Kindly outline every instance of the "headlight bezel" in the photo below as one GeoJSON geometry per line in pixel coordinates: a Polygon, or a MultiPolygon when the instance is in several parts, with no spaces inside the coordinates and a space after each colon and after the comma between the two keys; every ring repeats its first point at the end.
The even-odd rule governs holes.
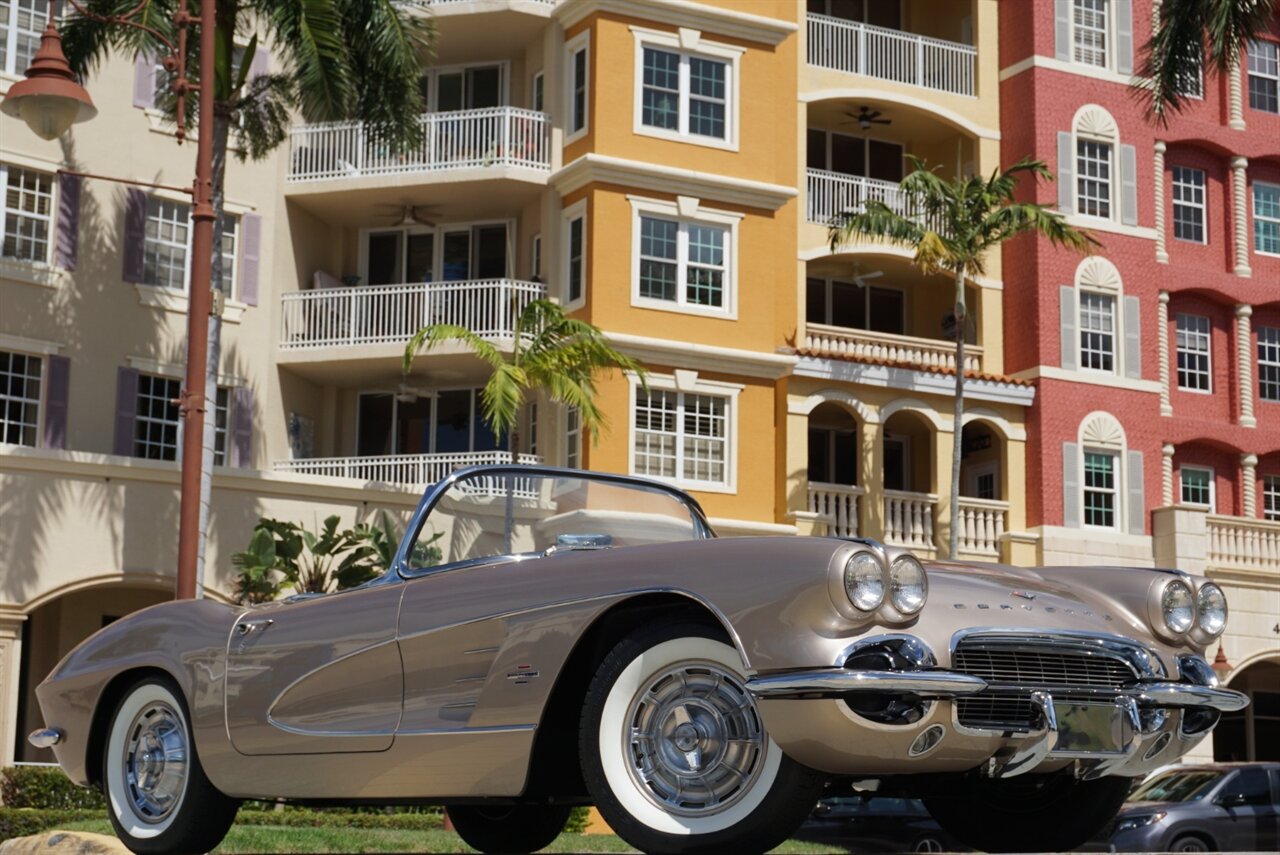
{"type": "Polygon", "coordinates": [[[1211,581],[1207,581],[1198,586],[1195,592],[1195,623],[1191,634],[1198,642],[1207,643],[1219,638],[1225,631],[1229,617],[1229,604],[1224,590],[1217,584],[1211,581]],[[1218,611],[1221,613],[1220,623],[1215,627],[1207,622],[1206,616],[1218,611]],[[1206,604],[1207,597],[1216,596],[1221,602],[1220,609],[1206,604]]]}
{"type": "Polygon", "coordinates": [[[889,567],[889,586],[887,601],[897,613],[906,618],[914,617],[922,611],[928,600],[929,587],[928,574],[922,563],[911,553],[904,553],[894,558],[889,567]],[[913,583],[919,590],[918,602],[912,605],[909,601],[905,606],[899,593],[902,588],[901,577],[902,572],[918,573],[918,582],[913,583]]]}
{"type": "Polygon", "coordinates": [[[1196,591],[1192,580],[1180,573],[1158,580],[1151,586],[1148,604],[1148,621],[1154,634],[1166,642],[1182,644],[1187,642],[1196,625],[1196,591]],[[1175,609],[1186,609],[1186,618],[1174,624],[1167,616],[1175,609]],[[1169,602],[1175,597],[1184,601],[1171,607],[1169,602]]]}
{"type": "Polygon", "coordinates": [[[842,585],[848,602],[859,614],[868,615],[874,614],[884,605],[888,592],[889,585],[885,566],[875,553],[869,550],[860,550],[853,553],[845,562],[841,572],[842,585]],[[859,599],[860,590],[872,596],[859,599]]]}
{"type": "MultiPolygon", "coordinates": [[[[832,556],[828,569],[828,591],[835,610],[843,619],[857,625],[863,625],[875,620],[887,624],[910,625],[917,621],[927,604],[928,594],[928,572],[918,558],[907,549],[892,547],[870,538],[846,538],[849,548],[836,551],[832,556]],[[923,583],[919,606],[909,613],[900,610],[894,602],[891,569],[895,562],[905,557],[920,565],[923,583]],[[875,575],[871,569],[873,564],[880,569],[878,585],[864,584],[871,592],[855,599],[851,586],[846,585],[846,576],[859,566],[867,583],[875,575]]],[[[911,606],[911,602],[905,601],[899,593],[899,602],[911,606]]],[[[898,578],[903,581],[900,568],[898,578]]]]}

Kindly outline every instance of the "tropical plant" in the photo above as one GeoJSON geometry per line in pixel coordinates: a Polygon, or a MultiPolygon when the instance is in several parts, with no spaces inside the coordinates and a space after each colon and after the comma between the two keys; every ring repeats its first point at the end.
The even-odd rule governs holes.
{"type": "Polygon", "coordinates": [[[903,197],[911,201],[913,213],[901,214],[879,200],[867,200],[862,210],[839,213],[829,226],[829,243],[834,254],[855,235],[880,240],[913,250],[913,263],[925,273],[951,275],[954,279],[955,390],[954,395],[954,440],[950,492],[950,526],[949,555],[955,557],[958,549],[960,477],[964,383],[966,307],[965,286],[976,276],[985,275],[987,257],[1009,239],[1028,232],[1047,238],[1053,245],[1086,252],[1098,242],[1088,234],[1067,224],[1062,215],[1041,204],[1014,200],[1021,178],[1051,181],[1055,178],[1042,161],[1024,159],[1003,172],[997,168],[988,179],[977,175],[943,179],[922,160],[911,157],[912,170],[900,183],[903,197]]]}
{"type": "MultiPolygon", "coordinates": [[[[227,154],[230,148],[241,159],[263,160],[287,139],[294,114],[309,122],[361,120],[368,124],[368,137],[390,151],[408,149],[420,142],[423,103],[419,84],[422,66],[432,51],[435,31],[426,19],[395,0],[214,0],[216,39],[213,138],[213,286],[221,290],[232,277],[223,270],[222,242],[227,223],[224,213],[227,154]],[[281,67],[275,72],[251,75],[259,50],[266,50],[259,37],[270,44],[281,67]],[[236,45],[247,36],[242,52],[236,45]]],[[[89,15],[69,15],[63,29],[63,46],[76,73],[88,75],[112,53],[145,58],[166,56],[169,51],[162,38],[177,43],[173,19],[179,0],[81,0],[89,15]],[[127,16],[142,27],[100,21],[127,16]]],[[[202,568],[211,484],[215,427],[211,418],[205,418],[203,437],[205,464],[202,468],[199,562],[202,568]]],[[[199,38],[187,38],[186,74],[192,86],[185,99],[187,124],[198,133],[199,38]]],[[[221,317],[216,313],[210,316],[205,394],[211,401],[216,393],[221,347],[221,317]]],[[[172,91],[159,91],[156,104],[173,120],[177,103],[172,91]]],[[[190,12],[199,16],[201,3],[196,0],[190,12]]]]}
{"type": "Polygon", "coordinates": [[[1237,73],[1240,54],[1247,42],[1266,32],[1278,10],[1277,0],[1163,0],[1159,7],[1159,18],[1142,67],[1143,80],[1134,84],[1147,105],[1149,114],[1163,125],[1171,112],[1179,112],[1186,103],[1185,82],[1198,78],[1206,66],[1224,73],[1237,73]]]}
{"type": "Polygon", "coordinates": [[[600,372],[618,369],[635,373],[644,384],[645,370],[639,363],[614,349],[595,325],[568,317],[559,305],[543,299],[530,302],[516,317],[511,354],[504,354],[497,346],[467,328],[450,324],[427,325],[416,332],[405,348],[402,370],[407,377],[418,352],[448,341],[461,342],[493,370],[481,393],[482,414],[487,424],[499,438],[506,436],[513,464],[518,461],[520,412],[530,395],[541,389],[550,399],[578,410],[582,427],[595,438],[608,421],[596,402],[596,377],[600,372]]]}

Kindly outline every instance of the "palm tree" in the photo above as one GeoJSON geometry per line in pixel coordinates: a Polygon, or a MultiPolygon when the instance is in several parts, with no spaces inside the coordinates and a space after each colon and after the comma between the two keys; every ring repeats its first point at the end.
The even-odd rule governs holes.
{"type": "Polygon", "coordinates": [[[1208,65],[1221,73],[1234,72],[1242,48],[1247,42],[1268,31],[1272,18],[1277,12],[1277,0],[1164,0],[1159,8],[1159,19],[1142,68],[1142,75],[1151,81],[1137,84],[1151,116],[1162,124],[1167,122],[1169,112],[1179,112],[1185,104],[1184,82],[1200,76],[1207,50],[1208,65]]]}
{"type": "Polygon", "coordinates": [[[586,322],[567,317],[560,306],[546,299],[533,300],[516,316],[511,354],[507,355],[489,341],[469,329],[453,324],[428,325],[417,331],[406,346],[403,361],[403,374],[408,375],[417,352],[450,341],[460,342],[494,370],[480,393],[484,420],[497,436],[507,437],[512,464],[518,461],[520,411],[531,393],[541,389],[552,400],[578,409],[581,427],[596,438],[600,429],[607,426],[607,419],[595,402],[597,373],[616,369],[635,372],[644,384],[645,370],[638,362],[612,348],[598,328],[586,322]]]}
{"type": "Polygon", "coordinates": [[[1053,176],[1042,161],[1024,159],[1003,172],[997,169],[988,180],[976,175],[944,180],[919,159],[911,157],[913,170],[900,183],[903,196],[912,201],[913,213],[901,214],[878,200],[866,200],[863,211],[839,213],[829,227],[829,242],[833,253],[855,236],[865,236],[914,250],[913,263],[926,273],[948,274],[954,277],[955,362],[954,439],[950,492],[950,530],[949,555],[954,558],[958,550],[960,466],[961,462],[966,309],[965,286],[973,277],[984,275],[987,255],[1011,237],[1030,232],[1046,237],[1052,244],[1083,252],[1097,243],[1091,236],[1068,225],[1061,214],[1033,202],[1017,202],[1014,197],[1021,177],[1053,181],[1053,176]]]}
{"type": "MultiPolygon", "coordinates": [[[[422,67],[433,47],[434,29],[394,0],[214,0],[216,17],[215,96],[213,134],[213,204],[216,215],[213,232],[212,278],[215,289],[231,278],[224,275],[221,248],[227,223],[224,214],[227,155],[232,137],[238,159],[263,160],[286,140],[295,114],[310,122],[362,119],[370,128],[370,136],[394,150],[415,146],[421,138],[419,119],[423,106],[419,82],[422,67]],[[278,71],[251,76],[262,34],[282,66],[278,71]],[[242,52],[236,49],[236,40],[251,32],[242,52]]],[[[75,72],[84,75],[91,73],[111,53],[122,52],[136,58],[168,55],[161,37],[177,42],[173,19],[178,0],[86,0],[82,4],[93,16],[106,19],[138,13],[133,19],[148,29],[109,23],[77,15],[70,15],[63,30],[65,52],[75,72]]],[[[214,419],[204,419],[200,538],[197,576],[201,579],[211,491],[214,419]]],[[[206,400],[215,401],[220,358],[221,317],[214,313],[209,320],[206,400]]],[[[187,74],[194,88],[199,82],[198,38],[188,39],[187,74]]],[[[189,127],[196,128],[198,88],[187,92],[185,118],[189,127]]],[[[176,100],[172,92],[157,92],[157,105],[174,120],[176,100]]]]}

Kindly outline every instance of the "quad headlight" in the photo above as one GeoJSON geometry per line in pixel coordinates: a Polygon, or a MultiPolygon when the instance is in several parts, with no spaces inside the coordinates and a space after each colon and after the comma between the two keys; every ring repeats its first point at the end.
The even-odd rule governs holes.
{"type": "Polygon", "coordinates": [[[920,562],[911,555],[900,555],[890,566],[890,600],[894,608],[904,615],[913,615],[922,609],[927,599],[928,589],[927,574],[920,562]]]}
{"type": "Polygon", "coordinates": [[[1191,630],[1195,623],[1196,611],[1196,601],[1191,589],[1186,583],[1176,580],[1166,585],[1160,597],[1161,616],[1165,627],[1170,632],[1176,635],[1181,635],[1191,630]]]}
{"type": "Polygon", "coordinates": [[[1196,601],[1197,621],[1197,628],[1203,633],[1211,638],[1219,636],[1225,629],[1228,612],[1227,600],[1223,591],[1219,586],[1213,583],[1206,583],[1198,589],[1196,601]]]}
{"type": "Polygon", "coordinates": [[[879,608],[884,601],[885,593],[885,585],[882,564],[872,552],[862,551],[854,554],[847,562],[844,569],[844,585],[846,594],[855,608],[863,612],[870,612],[879,608]]]}

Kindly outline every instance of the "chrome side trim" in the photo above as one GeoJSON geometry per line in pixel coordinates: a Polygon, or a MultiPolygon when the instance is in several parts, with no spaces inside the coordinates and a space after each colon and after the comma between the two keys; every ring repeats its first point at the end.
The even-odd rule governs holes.
{"type": "Polygon", "coordinates": [[[64,735],[62,731],[56,728],[44,728],[33,731],[28,737],[28,741],[33,747],[44,749],[51,748],[62,741],[64,735]]]}
{"type": "Polygon", "coordinates": [[[983,679],[968,675],[942,671],[916,672],[872,671],[853,671],[842,668],[825,668],[815,670],[754,677],[747,680],[747,688],[756,698],[767,699],[811,697],[835,697],[850,693],[910,694],[931,698],[947,698],[981,692],[988,686],[983,679]]]}
{"type": "Polygon", "coordinates": [[[1131,692],[1140,707],[1173,707],[1211,709],[1221,712],[1237,711],[1245,708],[1249,702],[1248,696],[1237,691],[1178,683],[1152,683],[1138,686],[1125,692],[1126,696],[1131,692]]]}

